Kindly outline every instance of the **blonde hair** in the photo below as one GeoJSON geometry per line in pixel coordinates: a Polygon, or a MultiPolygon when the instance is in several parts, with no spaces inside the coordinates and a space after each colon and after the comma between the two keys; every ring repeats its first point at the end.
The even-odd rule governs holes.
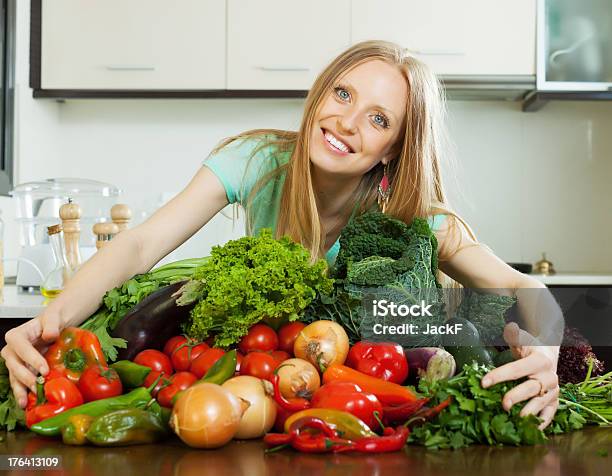
{"type": "MultiPolygon", "coordinates": [[[[216,150],[238,139],[258,137],[267,137],[260,147],[274,145],[280,151],[292,151],[289,162],[262,178],[254,188],[249,197],[251,201],[266,182],[278,174],[286,172],[276,232],[277,237],[288,235],[311,251],[313,260],[323,255],[324,238],[311,177],[310,148],[310,135],[319,106],[343,74],[366,61],[381,60],[397,67],[406,79],[408,88],[406,107],[405,130],[396,147],[397,157],[388,164],[392,193],[385,209],[386,213],[409,223],[416,217],[424,218],[436,213],[449,214],[448,232],[460,222],[471,239],[477,241],[471,229],[449,206],[442,182],[440,167],[444,135],[445,101],[439,81],[429,68],[405,49],[393,43],[384,41],[366,41],[354,45],[335,58],[316,79],[306,98],[301,126],[297,132],[267,129],[251,130],[225,140],[216,150]]],[[[383,175],[383,166],[381,162],[363,176],[354,196],[360,214],[374,206],[377,199],[377,187],[383,175]]],[[[454,240],[456,246],[446,246],[440,252],[441,261],[456,252],[461,240],[454,240]]]]}

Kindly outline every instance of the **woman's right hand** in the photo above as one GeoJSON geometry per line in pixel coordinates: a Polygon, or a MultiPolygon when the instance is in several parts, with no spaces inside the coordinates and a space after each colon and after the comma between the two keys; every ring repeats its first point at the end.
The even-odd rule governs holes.
{"type": "Polygon", "coordinates": [[[63,326],[58,312],[48,307],[38,316],[19,326],[8,331],[5,335],[6,346],[1,350],[0,355],[4,358],[9,374],[9,380],[16,400],[21,407],[25,407],[27,400],[27,389],[36,392],[36,374],[46,375],[49,370],[47,363],[42,354],[57,338],[63,326]]]}

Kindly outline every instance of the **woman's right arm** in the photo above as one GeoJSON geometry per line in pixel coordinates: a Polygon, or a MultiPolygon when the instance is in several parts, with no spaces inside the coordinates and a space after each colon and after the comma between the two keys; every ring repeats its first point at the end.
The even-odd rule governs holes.
{"type": "Polygon", "coordinates": [[[7,332],[5,338],[7,345],[0,351],[8,367],[11,386],[18,402],[24,407],[26,398],[26,387],[35,392],[35,373],[46,374],[49,370],[42,353],[57,337],[63,328],[78,325],[97,310],[105,293],[135,275],[149,271],[155,264],[193,235],[228,203],[226,193],[220,181],[207,167],[201,167],[187,186],[174,198],[158,210],[142,224],[119,234],[85,263],[67,284],[61,294],[50,303],[41,314],[22,325],[7,332]]]}

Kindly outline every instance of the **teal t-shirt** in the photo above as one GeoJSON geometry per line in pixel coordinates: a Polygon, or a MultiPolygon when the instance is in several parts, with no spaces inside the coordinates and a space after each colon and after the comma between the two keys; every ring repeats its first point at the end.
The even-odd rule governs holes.
{"type": "MultiPolygon", "coordinates": [[[[239,139],[226,146],[205,160],[203,165],[209,168],[220,180],[226,192],[227,198],[230,204],[238,203],[247,209],[247,201],[256,183],[263,177],[288,163],[292,152],[280,152],[272,145],[261,146],[267,137],[257,138],[239,139]]],[[[267,182],[257,192],[250,207],[247,211],[247,231],[256,236],[262,228],[276,229],[285,175],[283,171],[267,182]]],[[[339,239],[327,251],[325,258],[330,265],[334,263],[340,248],[339,239]]],[[[432,215],[428,220],[432,230],[440,229],[446,215],[432,215]]]]}

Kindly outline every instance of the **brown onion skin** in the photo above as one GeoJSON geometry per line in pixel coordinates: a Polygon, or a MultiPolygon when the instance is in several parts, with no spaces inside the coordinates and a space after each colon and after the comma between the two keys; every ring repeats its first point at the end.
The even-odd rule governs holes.
{"type": "Polygon", "coordinates": [[[208,449],[221,447],[230,441],[237,432],[241,419],[249,404],[237,397],[228,390],[219,385],[208,383],[198,383],[184,391],[184,392],[174,405],[170,419],[170,426],[181,439],[185,443],[191,447],[208,449]]]}
{"type": "Polygon", "coordinates": [[[273,427],[277,412],[276,404],[271,397],[273,390],[270,382],[251,376],[236,376],[223,383],[222,387],[230,391],[239,398],[248,401],[250,405],[243,415],[237,431],[234,438],[241,439],[250,439],[262,437],[266,433],[273,427]]]}
{"type": "Polygon", "coordinates": [[[293,358],[285,361],[277,368],[276,372],[279,377],[279,387],[282,395],[286,398],[294,398],[299,397],[309,399],[319,388],[321,384],[319,374],[316,368],[312,363],[300,358],[293,358]]]}
{"type": "Polygon", "coordinates": [[[349,341],[347,333],[341,325],[332,321],[320,320],[310,324],[299,333],[294,345],[294,353],[295,357],[303,359],[312,363],[315,367],[321,371],[333,364],[344,364],[349,350],[349,341]]]}

